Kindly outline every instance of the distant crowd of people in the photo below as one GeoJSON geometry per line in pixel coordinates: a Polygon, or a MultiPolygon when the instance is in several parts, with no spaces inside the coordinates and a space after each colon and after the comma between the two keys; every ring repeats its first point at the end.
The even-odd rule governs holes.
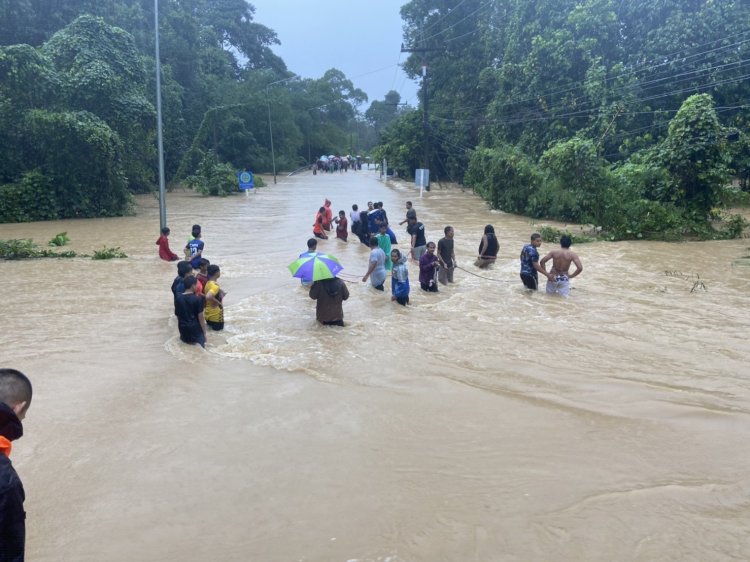
{"type": "Polygon", "coordinates": [[[361,170],[362,166],[362,159],[360,156],[356,157],[348,155],[344,156],[333,155],[329,156],[324,156],[318,159],[312,167],[314,176],[318,171],[330,173],[339,172],[348,172],[350,168],[354,171],[361,170]]]}

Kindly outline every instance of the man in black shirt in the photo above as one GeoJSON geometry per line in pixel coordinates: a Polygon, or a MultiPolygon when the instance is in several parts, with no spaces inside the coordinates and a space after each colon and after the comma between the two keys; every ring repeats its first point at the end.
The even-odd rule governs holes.
{"type": "Polygon", "coordinates": [[[407,232],[411,237],[411,255],[414,260],[418,262],[426,250],[426,246],[425,229],[422,223],[417,221],[416,215],[409,217],[408,222],[407,232]]]}
{"type": "Polygon", "coordinates": [[[206,325],[203,312],[205,304],[203,297],[195,294],[197,279],[191,275],[184,279],[185,291],[177,296],[176,307],[176,313],[178,317],[178,327],[180,334],[180,339],[184,342],[190,344],[198,344],[205,348],[206,338],[206,325]]]}

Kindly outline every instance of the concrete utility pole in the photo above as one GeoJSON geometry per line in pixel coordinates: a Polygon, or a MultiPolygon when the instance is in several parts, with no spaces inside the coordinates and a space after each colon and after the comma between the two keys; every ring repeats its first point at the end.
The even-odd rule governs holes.
{"type": "Polygon", "coordinates": [[[155,53],[156,83],[157,123],[158,172],[159,176],[159,197],[160,219],[160,229],[167,227],[166,212],[166,199],[165,180],[164,157],[162,122],[161,75],[160,59],[159,20],[159,7],[158,0],[154,0],[155,53]]]}
{"type": "MultiPolygon", "coordinates": [[[[441,48],[405,48],[402,43],[401,52],[414,53],[423,53],[422,72],[422,95],[423,117],[423,147],[424,151],[423,158],[423,169],[429,169],[430,147],[430,142],[428,114],[427,79],[427,70],[426,53],[432,51],[441,51],[441,48]]],[[[428,192],[430,189],[429,184],[425,188],[428,192]]]]}

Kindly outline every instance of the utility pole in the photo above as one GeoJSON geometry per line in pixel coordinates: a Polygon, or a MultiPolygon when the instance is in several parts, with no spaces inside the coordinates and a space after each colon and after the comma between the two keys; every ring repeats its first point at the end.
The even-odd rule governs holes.
{"type": "Polygon", "coordinates": [[[157,114],[157,139],[158,157],[159,191],[160,225],[162,229],[166,227],[166,199],[164,158],[162,116],[161,79],[160,54],[159,25],[159,7],[158,0],[154,0],[154,19],[155,43],[156,94],[157,114]]]}
{"type": "MultiPolygon", "coordinates": [[[[429,170],[430,154],[430,137],[429,132],[428,109],[427,82],[427,66],[426,53],[432,51],[439,51],[443,49],[439,48],[405,48],[402,43],[401,52],[414,53],[422,53],[423,57],[422,66],[422,95],[423,117],[423,147],[424,151],[423,158],[423,169],[429,170]]],[[[430,188],[429,184],[424,188],[429,192],[430,188]]]]}
{"type": "Polygon", "coordinates": [[[299,77],[295,74],[295,75],[279,80],[267,84],[265,88],[268,113],[269,133],[271,150],[274,184],[277,184],[277,179],[274,148],[273,137],[273,133],[270,102],[269,91],[269,87],[278,84],[294,79],[299,77]]]}

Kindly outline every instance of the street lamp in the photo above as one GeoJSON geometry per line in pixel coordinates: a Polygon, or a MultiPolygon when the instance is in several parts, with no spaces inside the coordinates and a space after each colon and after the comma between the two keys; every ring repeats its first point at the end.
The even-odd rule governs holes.
{"type": "Polygon", "coordinates": [[[166,228],[166,206],[165,183],[164,158],[162,126],[161,80],[159,37],[159,11],[158,0],[154,0],[155,49],[156,75],[156,94],[157,116],[157,135],[158,155],[159,177],[159,198],[160,220],[160,229],[166,228]]]}
{"type": "Polygon", "coordinates": [[[274,184],[278,183],[276,180],[277,176],[276,173],[275,156],[273,140],[272,124],[270,104],[269,91],[269,87],[273,85],[282,83],[299,77],[297,75],[293,75],[284,79],[278,80],[270,83],[266,85],[266,95],[268,115],[270,141],[271,149],[273,173],[274,184]]]}

